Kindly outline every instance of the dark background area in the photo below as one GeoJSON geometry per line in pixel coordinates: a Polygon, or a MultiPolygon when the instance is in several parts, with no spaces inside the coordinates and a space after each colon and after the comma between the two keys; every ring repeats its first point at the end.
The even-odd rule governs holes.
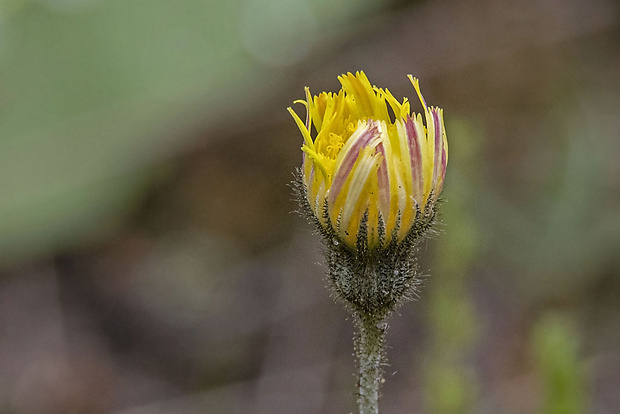
{"type": "Polygon", "coordinates": [[[188,0],[4,0],[0,2],[0,414],[106,413],[121,414],[196,413],[349,413],[355,409],[355,369],[352,320],[327,292],[319,241],[308,224],[294,213],[296,206],[289,183],[301,161],[301,135],[286,110],[308,85],[314,93],[339,89],[338,74],[364,69],[372,83],[417,101],[406,74],[418,76],[427,102],[443,108],[451,153],[441,209],[441,235],[423,245],[419,262],[425,283],[418,300],[403,307],[391,318],[382,413],[474,413],[615,414],[620,412],[620,22],[618,3],[610,0],[524,1],[494,0],[390,1],[266,0],[210,1],[188,0]]]}

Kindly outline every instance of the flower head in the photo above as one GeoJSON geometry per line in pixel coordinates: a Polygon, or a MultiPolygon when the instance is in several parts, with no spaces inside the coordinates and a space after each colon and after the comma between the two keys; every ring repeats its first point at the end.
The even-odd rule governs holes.
{"type": "Polygon", "coordinates": [[[307,113],[305,122],[290,108],[288,108],[304,138],[302,176],[308,203],[321,226],[328,229],[350,248],[355,249],[359,244],[359,235],[363,234],[367,248],[372,250],[393,242],[401,242],[434,206],[442,189],[448,157],[448,148],[443,119],[443,110],[436,107],[428,107],[420,91],[418,79],[408,75],[422,105],[423,113],[412,113],[407,97],[401,103],[387,90],[372,85],[362,71],[355,74],[349,73],[338,78],[342,86],[338,93],[324,92],[314,97],[306,87],[306,100],[294,101],[306,106],[307,113]]]}

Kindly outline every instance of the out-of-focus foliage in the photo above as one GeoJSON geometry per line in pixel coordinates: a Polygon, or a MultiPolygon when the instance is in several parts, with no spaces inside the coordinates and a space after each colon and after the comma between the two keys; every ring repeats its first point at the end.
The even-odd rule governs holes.
{"type": "Polygon", "coordinates": [[[579,344],[578,334],[565,317],[550,314],[544,316],[534,325],[532,335],[533,349],[541,378],[541,385],[544,398],[544,404],[540,410],[540,414],[578,414],[587,412],[585,395],[589,392],[583,368],[583,364],[579,359],[579,344]]]}
{"type": "Polygon", "coordinates": [[[379,0],[352,7],[345,1],[287,1],[253,0],[244,1],[160,0],[5,0],[0,5],[0,184],[0,258],[14,259],[48,251],[52,248],[75,246],[89,239],[111,233],[144,186],[159,176],[152,173],[154,165],[187,148],[197,127],[220,126],[226,122],[237,122],[255,101],[270,96],[268,85],[282,79],[283,68],[300,61],[312,51],[317,41],[342,30],[341,22],[380,6],[379,0]]]}

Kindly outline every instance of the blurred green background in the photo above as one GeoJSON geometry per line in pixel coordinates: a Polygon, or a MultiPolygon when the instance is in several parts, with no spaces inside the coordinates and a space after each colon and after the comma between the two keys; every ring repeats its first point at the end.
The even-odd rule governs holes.
{"type": "Polygon", "coordinates": [[[288,184],[301,160],[301,137],[285,109],[309,86],[313,92],[338,89],[337,74],[364,69],[373,83],[416,101],[405,74],[419,76],[427,102],[444,108],[451,151],[442,207],[442,234],[424,245],[420,256],[425,285],[418,301],[401,308],[391,321],[382,413],[467,413],[614,414],[620,412],[620,111],[620,7],[614,0],[554,0],[515,2],[500,0],[387,1],[303,0],[0,0],[0,414],[99,413],[128,414],[188,413],[345,413],[355,409],[352,323],[327,292],[318,240],[299,216],[288,184]]]}

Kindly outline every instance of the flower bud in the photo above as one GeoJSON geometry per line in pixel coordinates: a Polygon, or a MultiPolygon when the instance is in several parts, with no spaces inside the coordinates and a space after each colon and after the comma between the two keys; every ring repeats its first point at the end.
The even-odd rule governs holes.
{"type": "Polygon", "coordinates": [[[314,97],[306,87],[306,100],[294,101],[306,106],[307,113],[305,122],[290,108],[288,108],[303,135],[303,164],[301,172],[305,194],[308,204],[324,234],[334,235],[336,243],[342,243],[353,251],[375,252],[414,236],[427,228],[434,215],[434,206],[442,190],[448,157],[448,148],[442,109],[427,106],[420,90],[418,80],[409,76],[424,110],[424,115],[412,113],[407,98],[400,102],[387,90],[372,86],[364,73],[360,71],[355,74],[349,73],[338,78],[343,88],[337,93],[322,93],[314,97]]]}

